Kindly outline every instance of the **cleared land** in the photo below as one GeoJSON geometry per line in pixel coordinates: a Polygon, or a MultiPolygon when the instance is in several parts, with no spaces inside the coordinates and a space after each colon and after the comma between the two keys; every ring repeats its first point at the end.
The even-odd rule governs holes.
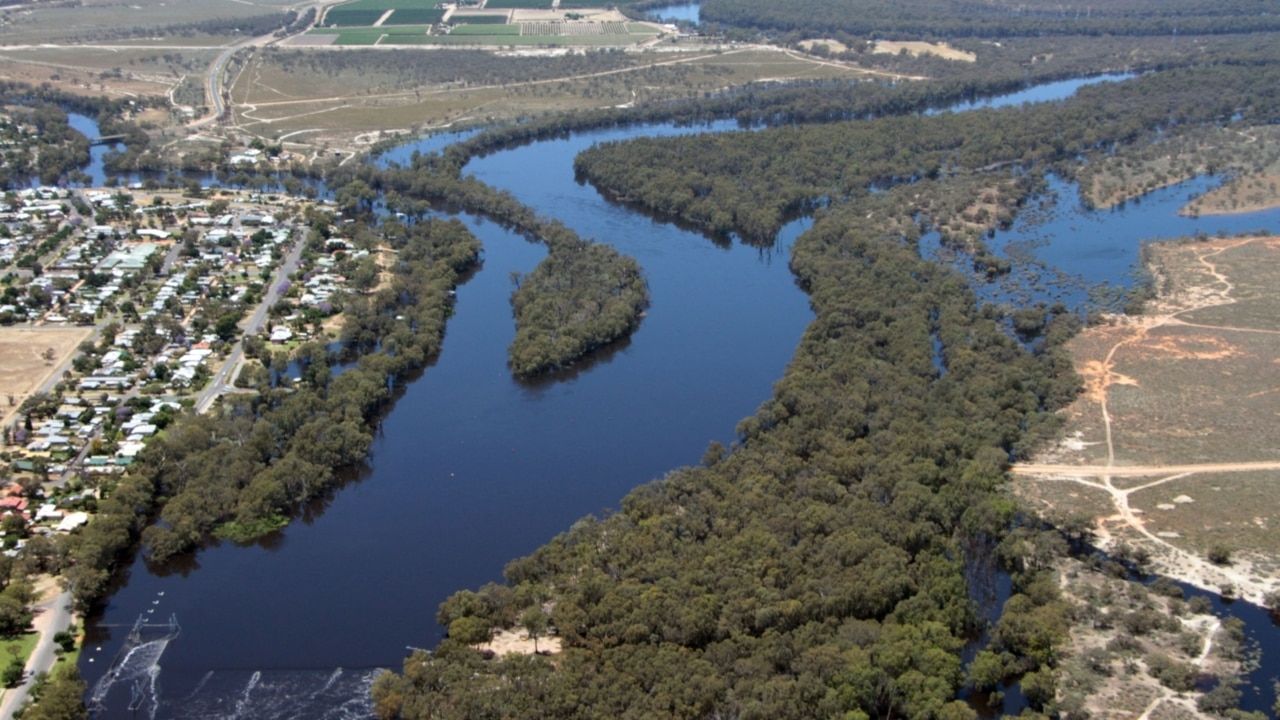
{"type": "Polygon", "coordinates": [[[51,327],[21,328],[0,328],[0,408],[0,415],[5,416],[5,425],[12,420],[11,415],[24,399],[36,391],[75,351],[78,345],[90,335],[92,328],[80,327],[51,327]]]}
{"type": "Polygon", "coordinates": [[[880,54],[897,54],[904,51],[913,56],[934,55],[946,59],[967,62],[975,62],[977,57],[974,53],[957,49],[946,43],[935,43],[916,41],[876,41],[873,46],[873,52],[880,54]]]}
{"type": "Polygon", "coordinates": [[[486,58],[492,72],[482,72],[479,59],[470,55],[460,58],[447,51],[368,50],[369,58],[343,52],[344,63],[330,62],[327,55],[304,55],[291,52],[258,53],[239,76],[232,92],[241,129],[271,139],[301,140],[350,147],[354,137],[378,131],[417,131],[547,112],[614,106],[639,101],[722,91],[744,83],[770,80],[856,78],[870,74],[856,66],[766,49],[745,48],[720,52],[691,50],[677,53],[610,53],[608,64],[591,61],[590,51],[584,51],[582,67],[571,71],[529,70],[557,53],[572,56],[573,50],[522,50],[486,58]],[[493,80],[424,82],[424,78],[440,75],[431,63],[467,69],[473,79],[492,74],[493,80]],[[521,75],[513,76],[502,63],[520,63],[521,75]],[[521,57],[525,53],[545,53],[543,57],[521,57]],[[394,62],[378,64],[378,57],[394,62]]]}
{"type": "MultiPolygon", "coordinates": [[[[252,2],[210,2],[206,0],[131,0],[127,4],[106,0],[86,0],[74,3],[32,3],[6,9],[5,22],[0,25],[0,45],[51,43],[68,40],[95,41],[125,37],[138,38],[136,28],[162,28],[197,25],[204,22],[231,20],[284,12],[293,2],[270,0],[256,0],[252,2]]],[[[183,39],[171,32],[157,33],[166,44],[181,44],[183,39]]]]}
{"type": "Polygon", "coordinates": [[[1067,439],[1033,463],[1016,467],[1018,492],[1058,513],[1085,512],[1098,519],[1097,534],[1104,547],[1121,540],[1151,552],[1157,570],[1209,589],[1231,588],[1255,602],[1275,586],[1280,550],[1280,497],[1274,492],[1280,473],[1280,300],[1273,291],[1280,281],[1280,237],[1258,237],[1160,243],[1151,247],[1152,267],[1159,279],[1160,297],[1143,316],[1115,318],[1111,324],[1091,328],[1071,342],[1076,367],[1085,380],[1085,393],[1068,409],[1067,439]],[[1215,544],[1234,550],[1233,563],[1217,565],[1204,559],[1215,544]]]}

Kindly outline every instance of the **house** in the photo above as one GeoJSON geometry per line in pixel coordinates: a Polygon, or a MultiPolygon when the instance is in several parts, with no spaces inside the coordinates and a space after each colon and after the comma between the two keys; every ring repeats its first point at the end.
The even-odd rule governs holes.
{"type": "Polygon", "coordinates": [[[69,532],[78,528],[88,523],[89,518],[88,514],[82,511],[76,511],[65,515],[55,528],[58,532],[69,532]]]}

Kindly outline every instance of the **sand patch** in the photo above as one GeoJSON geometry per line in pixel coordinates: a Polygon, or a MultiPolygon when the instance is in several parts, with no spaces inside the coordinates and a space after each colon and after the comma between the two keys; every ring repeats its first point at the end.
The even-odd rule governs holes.
{"type": "MultiPolygon", "coordinates": [[[[498,630],[489,642],[477,647],[482,651],[491,651],[498,656],[513,654],[521,654],[530,655],[535,653],[535,644],[522,629],[498,630]]],[[[562,650],[561,639],[555,636],[539,637],[536,644],[538,654],[554,655],[562,650]]]]}
{"type": "Polygon", "coordinates": [[[830,39],[816,39],[801,41],[798,45],[807,52],[812,52],[815,47],[820,46],[825,46],[830,53],[843,53],[848,51],[848,46],[836,40],[830,39]]]}

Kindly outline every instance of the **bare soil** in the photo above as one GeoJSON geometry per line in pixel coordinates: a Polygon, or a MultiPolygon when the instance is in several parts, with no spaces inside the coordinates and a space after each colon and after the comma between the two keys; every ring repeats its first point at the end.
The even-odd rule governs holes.
{"type": "Polygon", "coordinates": [[[935,55],[945,59],[966,62],[976,62],[976,55],[970,52],[957,49],[946,43],[935,43],[916,41],[875,41],[873,52],[880,54],[896,54],[904,50],[914,57],[922,55],[935,55]]]}
{"type": "MultiPolygon", "coordinates": [[[[500,656],[514,654],[521,654],[530,655],[535,654],[535,643],[519,628],[509,630],[505,629],[497,631],[489,642],[479,646],[480,651],[489,650],[500,656]]],[[[559,637],[553,636],[546,636],[537,638],[537,652],[541,654],[552,655],[561,652],[561,641],[559,637]]]]}
{"type": "Polygon", "coordinates": [[[1031,463],[1015,466],[1015,490],[1035,503],[1059,511],[1084,511],[1096,518],[1096,535],[1104,548],[1122,540],[1150,551],[1156,570],[1215,592],[1226,587],[1254,602],[1279,585],[1274,572],[1280,552],[1280,498],[1273,492],[1280,470],[1280,340],[1280,300],[1272,290],[1280,280],[1280,238],[1252,237],[1196,242],[1168,242],[1152,246],[1152,268],[1158,279],[1159,297],[1142,316],[1113,318],[1110,324],[1089,328],[1069,346],[1086,389],[1068,409],[1065,439],[1031,463]],[[1237,552],[1234,562],[1220,567],[1204,557],[1213,544],[1225,544],[1237,552]]]}

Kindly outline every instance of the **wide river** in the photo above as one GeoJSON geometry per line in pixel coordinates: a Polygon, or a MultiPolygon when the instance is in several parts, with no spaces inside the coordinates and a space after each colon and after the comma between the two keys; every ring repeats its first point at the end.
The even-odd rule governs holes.
{"type": "MultiPolygon", "coordinates": [[[[368,470],[268,541],[247,547],[225,544],[204,549],[184,565],[155,570],[138,558],[124,573],[103,614],[91,619],[81,666],[103,718],[366,718],[368,684],[379,668],[397,668],[411,645],[430,648],[441,638],[434,617],[438,604],[453,591],[499,580],[505,562],[528,553],[583,516],[616,507],[625,492],[676,467],[696,463],[710,441],[732,442],[736,423],[768,397],[812,315],[786,266],[791,243],[807,221],[791,223],[770,250],[718,244],[608,202],[573,179],[572,157],[595,141],[689,130],[662,126],[591,132],[501,152],[470,163],[468,171],[588,237],[609,243],[641,262],[650,283],[653,305],[635,336],[563,377],[536,383],[517,382],[505,366],[505,349],[513,335],[510,273],[531,271],[544,250],[479,219],[463,218],[484,243],[483,267],[461,287],[439,361],[408,385],[380,428],[368,470]],[[173,617],[181,627],[176,634],[163,625],[173,617]],[[140,617],[148,626],[130,633],[140,617]]],[[[1143,201],[1141,220],[1100,213],[1127,253],[1150,234],[1147,213],[1176,218],[1176,190],[1162,203],[1143,201]]],[[[1272,217],[1169,222],[1173,235],[1274,223],[1272,217]]],[[[1004,103],[1068,96],[1080,83],[1076,80],[1004,99],[1004,103]]],[[[439,145],[428,141],[398,150],[395,158],[439,145]]]]}

